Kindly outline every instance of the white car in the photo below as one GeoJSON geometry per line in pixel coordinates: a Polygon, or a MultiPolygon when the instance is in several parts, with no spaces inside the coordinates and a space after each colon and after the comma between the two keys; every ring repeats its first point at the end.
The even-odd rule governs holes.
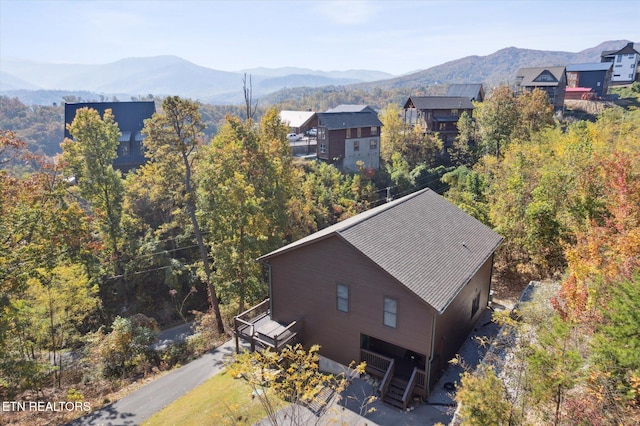
{"type": "Polygon", "coordinates": [[[303,136],[296,133],[290,133],[286,135],[289,142],[299,141],[302,137],[303,136]]]}

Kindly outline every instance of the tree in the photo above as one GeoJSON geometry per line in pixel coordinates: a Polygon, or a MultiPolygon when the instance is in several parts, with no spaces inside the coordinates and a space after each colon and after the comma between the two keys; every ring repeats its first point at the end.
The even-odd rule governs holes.
{"type": "Polygon", "coordinates": [[[510,417],[511,405],[506,398],[506,390],[501,380],[497,377],[492,367],[486,367],[474,372],[464,372],[461,376],[460,385],[455,395],[455,399],[459,406],[459,414],[463,424],[475,426],[494,425],[506,425],[510,424],[510,417]]]}
{"type": "Polygon", "coordinates": [[[125,282],[122,276],[123,270],[120,247],[122,208],[122,202],[124,194],[124,187],[120,172],[113,169],[112,162],[117,156],[120,132],[110,110],[106,110],[102,119],[97,111],[89,108],[82,108],[77,111],[76,116],[68,128],[73,140],[67,139],[62,144],[65,169],[69,176],[75,177],[79,195],[90,204],[93,215],[97,218],[100,225],[100,231],[105,235],[108,242],[107,251],[111,258],[106,262],[114,262],[115,266],[113,270],[120,285],[120,294],[125,307],[129,304],[125,282]]]}
{"type": "Polygon", "coordinates": [[[150,119],[146,121],[143,133],[148,136],[144,143],[150,160],[158,165],[158,171],[169,179],[179,179],[182,184],[181,193],[175,195],[179,205],[183,205],[191,222],[200,254],[204,274],[203,279],[206,284],[210,307],[215,314],[219,333],[224,333],[224,326],[220,312],[219,302],[215,287],[212,281],[212,275],[207,251],[196,212],[196,188],[194,178],[194,162],[198,148],[201,144],[203,125],[197,103],[174,96],[169,96],[162,103],[162,113],[157,113],[150,119]]]}
{"type": "MultiPolygon", "coordinates": [[[[342,398],[341,394],[353,378],[364,373],[365,362],[356,366],[352,364],[349,370],[337,375],[319,372],[319,345],[314,345],[307,352],[301,344],[286,347],[280,352],[274,352],[268,349],[251,353],[247,352],[235,356],[228,370],[233,376],[242,377],[254,390],[267,414],[268,421],[275,426],[282,423],[274,408],[273,396],[266,390],[270,390],[279,398],[291,403],[287,413],[287,424],[297,425],[320,424],[327,416],[339,414],[330,402],[335,394],[338,403],[342,398]],[[315,415],[308,416],[301,407],[314,407],[315,415]]],[[[375,400],[375,396],[366,396],[360,411],[372,412],[367,406],[375,400]]]]}
{"type": "Polygon", "coordinates": [[[460,116],[457,123],[458,134],[455,139],[453,145],[449,150],[449,153],[452,164],[456,166],[471,166],[477,162],[479,155],[476,138],[476,133],[477,131],[475,123],[466,111],[463,111],[460,116]]]}
{"type": "Polygon", "coordinates": [[[511,142],[513,131],[517,126],[518,117],[519,119],[517,100],[511,90],[506,86],[501,86],[492,91],[490,97],[483,102],[475,106],[474,117],[478,124],[478,130],[481,147],[480,148],[482,152],[494,154],[496,158],[501,158],[504,148],[511,142]]]}
{"type": "Polygon", "coordinates": [[[103,375],[108,378],[117,377],[123,377],[132,372],[139,363],[148,357],[149,347],[157,338],[158,327],[156,321],[141,314],[136,314],[130,318],[116,317],[112,324],[111,331],[104,336],[101,332],[97,332],[94,349],[98,353],[103,365],[103,375]]]}
{"type": "Polygon", "coordinates": [[[594,361],[602,371],[609,372],[613,384],[610,388],[615,389],[616,397],[622,397],[625,402],[630,405],[640,404],[640,339],[637,334],[640,329],[640,318],[638,314],[640,310],[640,270],[630,280],[623,280],[612,289],[612,298],[600,308],[605,321],[600,327],[600,332],[594,342],[594,361]]]}
{"type": "Polygon", "coordinates": [[[293,172],[290,149],[286,139],[287,128],[280,120],[276,110],[272,109],[266,113],[257,130],[251,120],[243,121],[230,115],[218,134],[204,151],[199,168],[199,206],[208,231],[213,236],[211,246],[215,261],[215,277],[224,296],[238,300],[240,313],[245,310],[245,302],[253,303],[264,298],[267,293],[260,264],[254,261],[257,257],[280,246],[290,233],[289,204],[293,194],[293,172]]]}
{"type": "Polygon", "coordinates": [[[59,388],[61,384],[63,363],[59,351],[66,346],[70,346],[80,340],[80,330],[83,324],[100,306],[97,285],[92,285],[81,264],[59,265],[50,270],[43,268],[36,268],[36,274],[27,282],[28,290],[24,302],[30,306],[30,314],[28,320],[29,328],[27,332],[39,341],[39,347],[48,349],[50,356],[48,357],[58,368],[53,372],[59,388]]]}

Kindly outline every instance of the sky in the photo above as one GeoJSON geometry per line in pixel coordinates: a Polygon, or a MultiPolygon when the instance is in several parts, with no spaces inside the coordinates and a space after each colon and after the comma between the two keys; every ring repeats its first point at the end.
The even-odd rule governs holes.
{"type": "Polygon", "coordinates": [[[0,58],[16,58],[42,62],[81,64],[105,64],[125,58],[175,55],[201,66],[224,71],[237,71],[254,68],[298,67],[324,71],[361,69],[382,71],[397,75],[428,68],[471,55],[488,55],[506,47],[576,52],[593,47],[604,41],[625,39],[640,43],[640,0],[612,1],[422,1],[352,0],[330,1],[290,0],[286,1],[214,0],[177,1],[109,1],[0,0],[0,58]]]}

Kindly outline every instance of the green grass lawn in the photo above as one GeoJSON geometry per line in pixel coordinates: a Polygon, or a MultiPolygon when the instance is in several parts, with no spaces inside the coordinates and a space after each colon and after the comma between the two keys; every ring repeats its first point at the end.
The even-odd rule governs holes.
{"type": "MultiPolygon", "coordinates": [[[[257,397],[252,398],[252,389],[243,379],[235,379],[225,372],[222,372],[172,403],[143,423],[144,426],[177,425],[185,426],[192,425],[196,426],[211,425],[250,425],[265,417],[266,414],[257,397]]],[[[270,399],[280,404],[277,409],[284,407],[285,403],[275,398],[270,399]]]]}

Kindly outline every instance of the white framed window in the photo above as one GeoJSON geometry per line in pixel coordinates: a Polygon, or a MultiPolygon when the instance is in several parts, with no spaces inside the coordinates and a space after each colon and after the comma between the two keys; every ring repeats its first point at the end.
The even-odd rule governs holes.
{"type": "Polygon", "coordinates": [[[459,115],[459,113],[458,109],[451,109],[451,116],[455,116],[459,115]]]}
{"type": "Polygon", "coordinates": [[[360,145],[359,141],[355,140],[353,144],[353,148],[354,152],[360,151],[359,150],[360,145]]]}
{"type": "Polygon", "coordinates": [[[347,128],[346,131],[346,137],[347,139],[351,138],[351,128],[347,128]]]}
{"type": "Polygon", "coordinates": [[[378,143],[377,139],[371,139],[370,142],[370,150],[377,150],[378,144],[378,143]]]}
{"type": "Polygon", "coordinates": [[[359,138],[361,137],[361,132],[362,134],[361,130],[362,130],[361,128],[357,128],[356,131],[358,139],[359,138]]]}
{"type": "Polygon", "coordinates": [[[396,328],[397,320],[397,300],[385,297],[384,300],[384,325],[394,328],[396,328]]]}
{"type": "Polygon", "coordinates": [[[327,148],[326,144],[321,143],[320,145],[319,143],[319,152],[323,154],[327,153],[327,148]]]}
{"type": "Polygon", "coordinates": [[[338,311],[345,312],[349,312],[349,287],[343,284],[336,284],[336,307],[338,311]]]}
{"type": "Polygon", "coordinates": [[[370,134],[373,135],[377,135],[378,133],[378,127],[374,126],[370,128],[370,134]]]}

